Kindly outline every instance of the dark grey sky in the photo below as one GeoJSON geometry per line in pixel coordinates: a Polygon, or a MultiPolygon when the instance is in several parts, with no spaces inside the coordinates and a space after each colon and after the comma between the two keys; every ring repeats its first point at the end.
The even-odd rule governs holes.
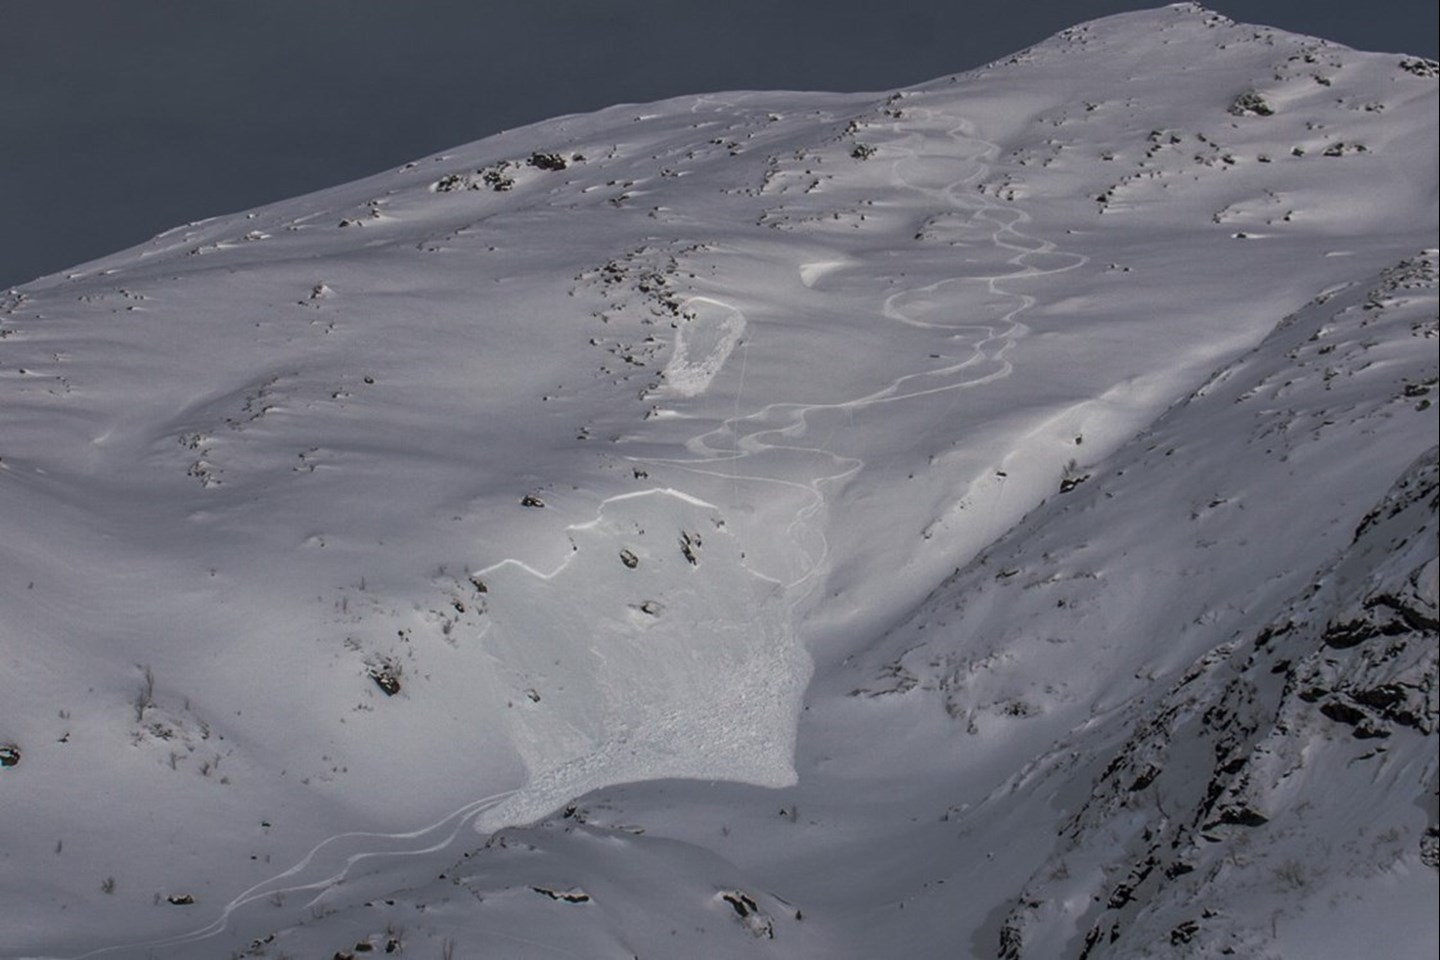
{"type": "MultiPolygon", "coordinates": [[[[1144,0],[480,0],[0,0],[0,290],[138,242],[179,223],[245,208],[347,181],[432,152],[554,115],[693,92],[729,89],[884,90],[967,69],[1011,53],[1074,23],[1119,11],[1160,5],[1144,0]]],[[[1436,56],[1437,0],[1211,0],[1210,7],[1238,19],[1321,36],[1360,48],[1436,56]]]]}

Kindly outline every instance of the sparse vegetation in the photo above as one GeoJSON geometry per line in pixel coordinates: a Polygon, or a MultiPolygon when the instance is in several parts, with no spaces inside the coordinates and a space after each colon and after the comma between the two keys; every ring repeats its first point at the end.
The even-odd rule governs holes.
{"type": "Polygon", "coordinates": [[[155,678],[152,668],[148,665],[140,666],[142,681],[133,703],[136,723],[144,723],[145,713],[155,705],[155,678]]]}

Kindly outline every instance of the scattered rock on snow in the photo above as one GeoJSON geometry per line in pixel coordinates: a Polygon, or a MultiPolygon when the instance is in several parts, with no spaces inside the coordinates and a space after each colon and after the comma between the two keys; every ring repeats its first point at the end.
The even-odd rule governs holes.
{"type": "Polygon", "coordinates": [[[398,666],[388,661],[381,661],[370,665],[367,672],[369,677],[386,696],[393,696],[401,690],[400,673],[398,666]]]}
{"type": "Polygon", "coordinates": [[[1249,91],[1236,97],[1228,109],[1231,114],[1237,116],[1270,116],[1274,114],[1274,109],[1261,95],[1254,91],[1249,91]]]}
{"type": "Polygon", "coordinates": [[[774,939],[775,935],[773,917],[759,906],[756,900],[745,892],[738,890],[717,893],[718,898],[730,906],[739,920],[751,934],[758,938],[774,939]]]}
{"type": "Polygon", "coordinates": [[[572,887],[562,890],[532,885],[531,889],[535,892],[557,901],[574,904],[591,902],[592,897],[582,889],[578,887],[572,887]]]}
{"type": "Polygon", "coordinates": [[[537,151],[531,155],[527,161],[528,165],[544,171],[558,171],[566,169],[568,165],[567,160],[558,153],[542,152],[537,151]]]}

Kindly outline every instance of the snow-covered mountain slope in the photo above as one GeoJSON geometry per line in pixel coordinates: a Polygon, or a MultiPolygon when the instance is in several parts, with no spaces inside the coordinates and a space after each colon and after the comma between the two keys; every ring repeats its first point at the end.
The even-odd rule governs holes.
{"type": "Polygon", "coordinates": [[[370,949],[454,957],[1342,956],[1386,930],[1396,956],[1432,956],[1436,947],[1436,65],[1243,25],[1182,5],[1087,23],[994,66],[889,94],[717,93],[539,123],[351,185],[171,231],[148,244],[11,292],[0,306],[0,811],[0,957],[340,957],[370,949]]]}

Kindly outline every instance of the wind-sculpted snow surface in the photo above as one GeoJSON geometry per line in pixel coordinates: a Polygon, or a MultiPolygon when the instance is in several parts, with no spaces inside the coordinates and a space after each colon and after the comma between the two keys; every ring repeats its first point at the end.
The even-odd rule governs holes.
{"type": "MultiPolygon", "coordinates": [[[[1329,575],[1379,555],[1352,533],[1435,437],[1436,71],[1412,58],[1352,51],[1179,6],[1086,23],[992,67],[887,94],[717,93],[546,121],[322,193],[175,229],[146,245],[9,292],[0,308],[0,802],[9,841],[0,864],[0,957],[344,956],[373,950],[440,956],[588,957],[1137,956],[1148,950],[1277,952],[1308,943],[1320,895],[1349,917],[1376,898],[1365,877],[1410,885],[1385,920],[1433,955],[1433,799],[1433,660],[1423,628],[1389,661],[1381,639],[1327,659],[1298,627],[1252,663],[1235,658],[1329,575]],[[1274,757],[1322,756],[1386,772],[1281,776],[1274,757]],[[1228,870],[1251,850],[1244,907],[1222,894],[1228,870]],[[1385,740],[1394,763],[1309,742],[1385,740]],[[1359,837],[1353,810],[1375,810],[1378,847],[1359,837]],[[1339,812],[1285,833],[1284,817],[1310,808],[1339,812]],[[1333,782],[1345,796],[1303,806],[1333,782]]],[[[1315,630],[1387,631],[1379,594],[1339,590],[1315,630]]]]}

